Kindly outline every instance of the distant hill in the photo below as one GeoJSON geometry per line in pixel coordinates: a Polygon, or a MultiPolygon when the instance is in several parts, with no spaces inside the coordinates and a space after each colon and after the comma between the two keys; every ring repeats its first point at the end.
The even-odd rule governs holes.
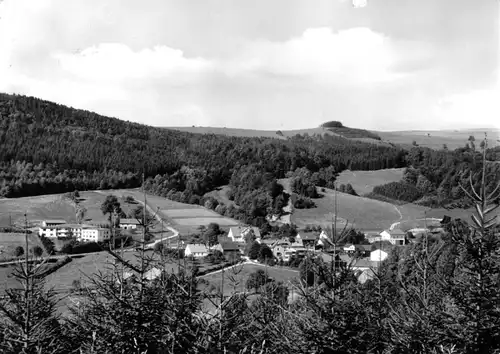
{"type": "Polygon", "coordinates": [[[428,130],[396,131],[385,132],[379,131],[375,132],[383,141],[395,144],[400,145],[406,148],[411,147],[414,141],[415,141],[417,145],[434,149],[442,149],[445,144],[449,150],[464,147],[471,135],[473,136],[479,141],[484,138],[484,132],[487,132],[488,136],[488,143],[489,147],[500,146],[499,137],[500,139],[500,129],[492,128],[478,128],[476,129],[450,130],[440,130],[436,131],[428,130]]]}
{"type": "Polygon", "coordinates": [[[284,140],[294,137],[298,135],[311,137],[328,135],[329,136],[343,137],[350,140],[386,146],[390,146],[390,144],[383,142],[377,134],[366,130],[346,127],[338,127],[334,128],[321,126],[316,128],[312,128],[292,130],[260,130],[218,127],[210,127],[193,126],[189,127],[166,127],[166,129],[199,134],[213,134],[240,137],[259,137],[272,138],[284,140]]]}
{"type": "Polygon", "coordinates": [[[313,137],[326,135],[346,138],[349,140],[363,142],[385,146],[397,145],[409,150],[415,141],[417,145],[434,149],[443,149],[444,144],[449,150],[464,147],[467,142],[468,138],[472,135],[479,140],[483,138],[485,130],[488,134],[488,141],[489,147],[500,146],[500,130],[494,128],[458,130],[423,131],[393,131],[389,132],[381,131],[371,131],[362,129],[343,126],[341,122],[327,122],[316,128],[292,130],[265,130],[243,129],[227,127],[204,127],[200,126],[182,127],[167,127],[166,129],[199,134],[212,134],[239,137],[260,137],[284,140],[300,135],[313,137]]]}

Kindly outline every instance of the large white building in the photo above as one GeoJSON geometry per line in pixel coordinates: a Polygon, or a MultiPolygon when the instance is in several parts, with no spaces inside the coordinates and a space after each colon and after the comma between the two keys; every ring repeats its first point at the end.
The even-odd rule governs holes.
{"type": "Polygon", "coordinates": [[[79,241],[88,242],[102,242],[110,239],[111,234],[110,229],[88,225],[51,223],[51,222],[44,221],[39,228],[38,235],[50,238],[61,238],[72,237],[79,241]]]}

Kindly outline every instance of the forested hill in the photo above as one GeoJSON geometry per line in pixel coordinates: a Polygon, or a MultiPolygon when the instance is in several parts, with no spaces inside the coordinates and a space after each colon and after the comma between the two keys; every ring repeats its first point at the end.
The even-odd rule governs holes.
{"type": "Polygon", "coordinates": [[[168,176],[168,184],[178,192],[188,189],[187,194],[202,196],[205,192],[230,181],[234,171],[242,171],[241,166],[254,165],[257,170],[267,174],[267,179],[284,177],[286,172],[303,166],[314,172],[330,167],[336,173],[346,168],[368,170],[405,166],[405,152],[397,148],[351,141],[341,137],[327,136],[318,138],[300,137],[284,140],[265,138],[247,138],[194,134],[153,127],[106,117],[31,97],[4,94],[0,94],[0,196],[11,197],[63,192],[75,189],[123,188],[139,186],[143,168],[149,177],[168,176]]]}

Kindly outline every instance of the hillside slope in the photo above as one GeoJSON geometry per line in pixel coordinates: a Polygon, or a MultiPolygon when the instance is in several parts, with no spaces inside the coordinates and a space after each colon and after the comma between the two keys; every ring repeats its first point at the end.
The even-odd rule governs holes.
{"type": "Polygon", "coordinates": [[[187,201],[193,195],[201,196],[219,186],[228,184],[235,166],[258,164],[260,169],[278,178],[286,171],[304,166],[315,169],[331,165],[341,170],[348,166],[352,169],[366,169],[396,167],[404,164],[404,152],[398,149],[351,141],[338,136],[328,135],[320,140],[303,137],[295,137],[285,140],[250,137],[236,137],[190,133],[153,127],[124,121],[30,97],[0,94],[0,196],[11,197],[56,193],[77,189],[82,190],[139,187],[143,171],[148,178],[167,174],[172,181],[160,187],[181,192],[188,189],[187,201]]]}

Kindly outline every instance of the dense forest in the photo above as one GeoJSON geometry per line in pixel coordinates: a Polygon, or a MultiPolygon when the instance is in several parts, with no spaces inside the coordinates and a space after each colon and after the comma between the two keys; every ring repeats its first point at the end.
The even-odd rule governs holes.
{"type": "MultiPolygon", "coordinates": [[[[454,151],[434,150],[428,148],[416,147],[412,148],[406,157],[409,166],[405,171],[401,182],[393,182],[374,188],[372,196],[376,197],[377,195],[400,201],[413,202],[432,207],[437,206],[466,207],[470,205],[470,201],[466,197],[459,185],[468,185],[468,179],[472,177],[474,187],[478,187],[481,182],[479,178],[483,164],[480,150],[468,144],[463,148],[459,148],[454,151]]],[[[500,177],[500,163],[494,159],[498,158],[498,148],[486,150],[486,170],[489,177],[486,181],[486,188],[491,191],[498,182],[500,177]]]]}
{"type": "MultiPolygon", "coordinates": [[[[210,134],[195,134],[153,127],[106,117],[31,97],[0,94],[0,197],[17,197],[80,190],[126,188],[141,186],[143,172],[147,178],[145,187],[149,192],[182,202],[205,205],[204,194],[222,185],[230,185],[235,206],[216,205],[216,200],[208,203],[223,213],[255,225],[261,224],[268,213],[279,213],[280,207],[287,203],[287,195],[276,186],[276,179],[293,176],[293,189],[300,197],[297,207],[313,207],[318,187],[333,188],[337,174],[346,169],[361,170],[408,167],[404,182],[376,188],[379,197],[419,202],[430,206],[454,203],[464,198],[457,186],[471,171],[476,185],[481,162],[473,142],[463,148],[452,151],[415,147],[408,151],[400,148],[350,140],[339,136],[297,136],[287,139],[233,137],[210,134]]],[[[491,175],[498,175],[500,164],[490,164],[488,168],[491,175]]],[[[498,149],[488,149],[487,156],[490,160],[498,158],[498,149]]],[[[349,187],[349,194],[357,193],[349,187]]]]}

